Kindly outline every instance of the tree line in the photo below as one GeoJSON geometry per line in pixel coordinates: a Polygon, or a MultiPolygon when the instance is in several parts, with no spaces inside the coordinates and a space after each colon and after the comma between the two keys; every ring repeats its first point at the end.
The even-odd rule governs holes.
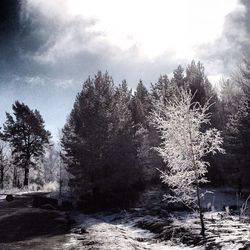
{"type": "Polygon", "coordinates": [[[194,60],[185,70],[179,65],[171,77],[164,75],[160,76],[157,82],[151,85],[149,89],[140,80],[134,92],[128,88],[126,81],[119,85],[114,84],[113,78],[106,73],[99,72],[92,78],[88,78],[83,85],[81,92],[77,95],[74,106],[63,129],[62,145],[64,149],[64,160],[72,177],[70,183],[71,188],[76,196],[80,197],[85,204],[97,203],[107,207],[119,203],[127,204],[143,189],[159,183],[159,171],[167,168],[168,163],[163,161],[163,159],[155,149],[162,141],[160,134],[152,123],[151,114],[156,107],[155,103],[161,99],[168,101],[182,89],[189,89],[193,98],[193,102],[203,106],[208,102],[212,104],[209,109],[211,115],[210,122],[202,125],[199,130],[203,131],[208,128],[215,128],[222,131],[222,136],[225,142],[223,146],[227,154],[218,156],[211,154],[205,156],[206,160],[211,166],[206,174],[211,185],[218,185],[223,184],[233,186],[241,191],[242,187],[248,186],[248,167],[247,162],[249,151],[246,144],[249,127],[247,121],[249,113],[248,104],[249,96],[245,88],[250,87],[247,73],[246,61],[236,78],[223,82],[220,93],[213,87],[206,76],[204,66],[199,62],[195,64],[194,60]],[[232,106],[232,98],[236,100],[232,106]],[[233,105],[238,105],[236,109],[233,105]]]}
{"type": "Polygon", "coordinates": [[[29,174],[41,168],[45,169],[42,180],[46,174],[48,179],[54,179],[48,176],[49,169],[54,167],[54,163],[59,156],[66,166],[71,194],[79,199],[83,205],[108,207],[113,206],[124,206],[136,199],[138,194],[144,189],[160,183],[159,171],[167,170],[168,164],[156,149],[162,142],[161,134],[152,121],[152,113],[157,107],[156,103],[160,100],[166,102],[179,93],[180,89],[189,90],[193,98],[193,102],[203,106],[208,102],[212,104],[209,110],[211,115],[210,122],[202,125],[200,130],[204,131],[209,128],[215,128],[221,131],[224,142],[225,155],[206,155],[205,159],[211,166],[206,174],[211,186],[223,184],[233,186],[240,191],[245,187],[249,186],[249,150],[250,122],[249,118],[250,84],[250,64],[246,59],[238,71],[232,78],[222,81],[220,90],[216,90],[209,81],[205,73],[204,66],[199,62],[193,62],[184,69],[181,65],[174,70],[172,76],[161,75],[156,83],[152,83],[148,89],[140,79],[135,91],[129,88],[125,79],[121,84],[116,84],[108,73],[98,72],[93,78],[89,77],[84,83],[81,90],[77,95],[72,109],[62,130],[61,144],[62,148],[61,154],[55,153],[53,158],[50,133],[45,128],[44,122],[38,110],[32,110],[26,105],[17,101],[13,106],[13,115],[6,113],[6,120],[1,129],[0,164],[0,187],[3,187],[4,182],[11,182],[13,186],[26,186],[30,183],[29,174]]]}

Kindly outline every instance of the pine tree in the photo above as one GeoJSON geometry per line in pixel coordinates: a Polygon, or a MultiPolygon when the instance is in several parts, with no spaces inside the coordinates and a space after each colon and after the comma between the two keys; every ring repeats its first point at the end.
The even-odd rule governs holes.
{"type": "Polygon", "coordinates": [[[246,155],[250,153],[250,61],[245,59],[242,66],[241,65],[240,74],[241,74],[239,79],[238,79],[242,92],[244,93],[243,100],[244,105],[241,109],[241,115],[239,115],[239,127],[241,139],[246,155]]]}
{"type": "Polygon", "coordinates": [[[162,98],[167,99],[171,97],[175,91],[175,86],[169,79],[167,75],[161,75],[158,80],[155,84],[151,84],[150,96],[151,96],[152,101],[161,99],[162,98]]]}
{"type": "Polygon", "coordinates": [[[24,180],[23,185],[27,186],[29,182],[29,174],[30,168],[36,167],[36,163],[44,153],[45,144],[49,144],[50,132],[45,129],[44,125],[44,121],[40,114],[37,110],[31,110],[28,106],[23,103],[17,101],[12,105],[13,112],[13,116],[6,112],[6,120],[3,126],[3,131],[1,135],[2,140],[7,141],[13,149],[12,154],[14,161],[13,163],[18,167],[24,169],[24,180]]]}
{"type": "MultiPolygon", "coordinates": [[[[212,85],[209,81],[205,73],[205,69],[201,62],[195,63],[195,61],[192,61],[190,65],[187,66],[186,71],[185,84],[185,88],[190,89],[193,96],[195,92],[194,101],[198,102],[202,105],[204,105],[209,99],[211,103],[213,103],[217,104],[218,103],[218,99],[217,94],[212,85]]],[[[211,111],[215,116],[217,113],[217,106],[215,105],[211,107],[211,111]]],[[[212,116],[211,118],[211,122],[213,126],[216,126],[216,122],[215,120],[216,118],[212,116]]]]}
{"type": "Polygon", "coordinates": [[[250,64],[249,60],[245,59],[242,64],[238,72],[229,82],[227,88],[225,88],[222,96],[225,99],[226,94],[225,91],[229,92],[230,83],[233,84],[234,90],[229,94],[231,100],[224,101],[224,105],[227,109],[227,114],[226,118],[227,123],[225,128],[225,132],[227,145],[228,150],[231,152],[232,158],[229,164],[231,168],[232,173],[231,174],[233,183],[237,183],[239,194],[243,186],[249,186],[249,172],[250,138],[250,64]],[[234,161],[236,166],[231,165],[234,161]]]}
{"type": "Polygon", "coordinates": [[[109,138],[109,126],[113,108],[114,84],[112,78],[107,73],[103,74],[99,71],[92,80],[90,77],[84,83],[81,91],[77,96],[72,110],[63,130],[62,145],[65,152],[64,155],[65,163],[67,164],[69,173],[74,177],[71,179],[70,184],[76,195],[89,193],[93,193],[95,180],[98,176],[97,172],[100,170],[106,148],[105,146],[108,142],[109,138]]]}
{"type": "Polygon", "coordinates": [[[136,160],[136,151],[133,138],[133,124],[131,112],[129,109],[129,105],[131,97],[131,90],[129,90],[125,81],[119,87],[115,87],[112,79],[107,73],[103,74],[99,71],[94,78],[89,78],[83,85],[82,91],[78,94],[73,108],[66,124],[63,130],[62,144],[64,151],[64,159],[69,172],[72,176],[70,183],[72,189],[77,197],[82,196],[86,200],[88,196],[91,201],[104,206],[110,206],[113,199],[113,206],[122,196],[124,202],[128,197],[123,196],[132,185],[134,185],[139,176],[135,174],[137,165],[136,160]]]}
{"type": "Polygon", "coordinates": [[[148,116],[151,106],[149,95],[147,88],[146,88],[141,80],[140,80],[135,91],[131,101],[130,107],[132,114],[133,120],[136,127],[144,126],[146,122],[146,117],[148,116]]]}
{"type": "Polygon", "coordinates": [[[136,142],[134,136],[134,122],[132,118],[131,110],[129,108],[132,96],[132,91],[128,89],[127,83],[125,81],[116,88],[114,99],[115,100],[112,120],[111,141],[109,151],[108,159],[107,164],[114,170],[109,172],[108,177],[111,181],[113,186],[112,192],[116,194],[117,198],[121,199],[120,203],[128,202],[129,198],[133,199],[135,194],[139,192],[141,187],[139,185],[142,181],[141,170],[138,166],[137,151],[137,147],[136,142]]]}
{"type": "Polygon", "coordinates": [[[177,69],[174,70],[173,75],[173,79],[172,77],[171,82],[177,86],[179,88],[184,88],[185,82],[184,74],[184,70],[180,64],[177,68],[177,69]]]}

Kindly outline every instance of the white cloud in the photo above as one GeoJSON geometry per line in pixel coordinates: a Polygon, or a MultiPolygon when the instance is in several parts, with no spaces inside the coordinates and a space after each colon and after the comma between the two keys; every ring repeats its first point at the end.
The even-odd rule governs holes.
{"type": "Polygon", "coordinates": [[[65,1],[65,5],[71,15],[79,15],[88,18],[94,18],[98,21],[91,28],[96,31],[103,31],[103,39],[109,43],[125,50],[136,44],[140,51],[140,56],[145,57],[154,58],[169,50],[174,51],[177,57],[184,57],[193,58],[194,54],[193,47],[200,44],[213,41],[220,36],[223,29],[224,17],[236,7],[237,0],[211,0],[207,1],[201,0],[146,0],[128,0],[124,1],[110,0],[105,1],[93,0],[90,1],[78,0],[65,1]]]}
{"type": "Polygon", "coordinates": [[[124,1],[112,0],[57,0],[51,1],[33,0],[29,0],[31,4],[47,15],[54,16],[66,23],[76,19],[76,18],[86,20],[90,19],[96,21],[91,25],[83,27],[75,25],[76,29],[67,31],[60,36],[54,46],[47,51],[43,58],[48,60],[52,60],[53,56],[58,56],[58,52],[67,46],[68,50],[63,50],[63,53],[73,54],[83,50],[94,51],[100,47],[106,45],[118,48],[121,52],[134,50],[136,47],[137,57],[142,60],[152,60],[169,51],[173,52],[177,59],[184,58],[190,60],[195,57],[195,48],[202,44],[212,42],[220,36],[222,32],[225,16],[233,10],[237,5],[237,0],[148,0],[128,0],[124,1]],[[80,42],[79,37],[82,33],[95,34],[95,38],[86,43],[80,42]]]}

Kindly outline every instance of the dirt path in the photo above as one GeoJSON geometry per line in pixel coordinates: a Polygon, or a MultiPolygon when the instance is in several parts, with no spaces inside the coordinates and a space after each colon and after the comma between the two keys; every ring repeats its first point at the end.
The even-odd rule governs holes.
{"type": "Polygon", "coordinates": [[[67,233],[69,232],[69,220],[66,213],[55,210],[49,210],[37,208],[33,208],[32,206],[33,193],[28,195],[24,195],[16,196],[14,200],[10,202],[4,200],[0,201],[0,250],[29,250],[34,249],[39,250],[62,249],[64,244],[68,239],[67,233]]]}

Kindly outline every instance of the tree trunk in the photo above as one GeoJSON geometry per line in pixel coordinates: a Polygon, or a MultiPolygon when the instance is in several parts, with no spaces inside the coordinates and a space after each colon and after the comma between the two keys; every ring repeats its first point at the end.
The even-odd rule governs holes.
{"type": "Polygon", "coordinates": [[[4,182],[3,184],[4,178],[4,171],[5,170],[1,169],[0,174],[0,188],[3,189],[4,187],[4,182]]]}
{"type": "Polygon", "coordinates": [[[16,166],[14,166],[13,173],[13,187],[17,187],[17,171],[16,166]]]}
{"type": "Polygon", "coordinates": [[[196,187],[197,195],[197,199],[199,214],[200,218],[201,230],[201,234],[204,238],[205,236],[205,228],[203,215],[202,210],[200,199],[200,194],[199,187],[198,183],[196,187]]]}
{"type": "Polygon", "coordinates": [[[24,179],[24,186],[28,186],[29,180],[29,168],[25,168],[24,179]]]}
{"type": "Polygon", "coordinates": [[[197,199],[199,214],[200,218],[201,230],[201,234],[205,239],[205,228],[203,216],[201,205],[200,196],[199,184],[198,177],[197,168],[195,158],[192,142],[192,134],[191,129],[189,115],[188,117],[189,133],[191,148],[190,146],[191,151],[193,167],[193,171],[195,172],[195,179],[196,187],[197,199]]]}

